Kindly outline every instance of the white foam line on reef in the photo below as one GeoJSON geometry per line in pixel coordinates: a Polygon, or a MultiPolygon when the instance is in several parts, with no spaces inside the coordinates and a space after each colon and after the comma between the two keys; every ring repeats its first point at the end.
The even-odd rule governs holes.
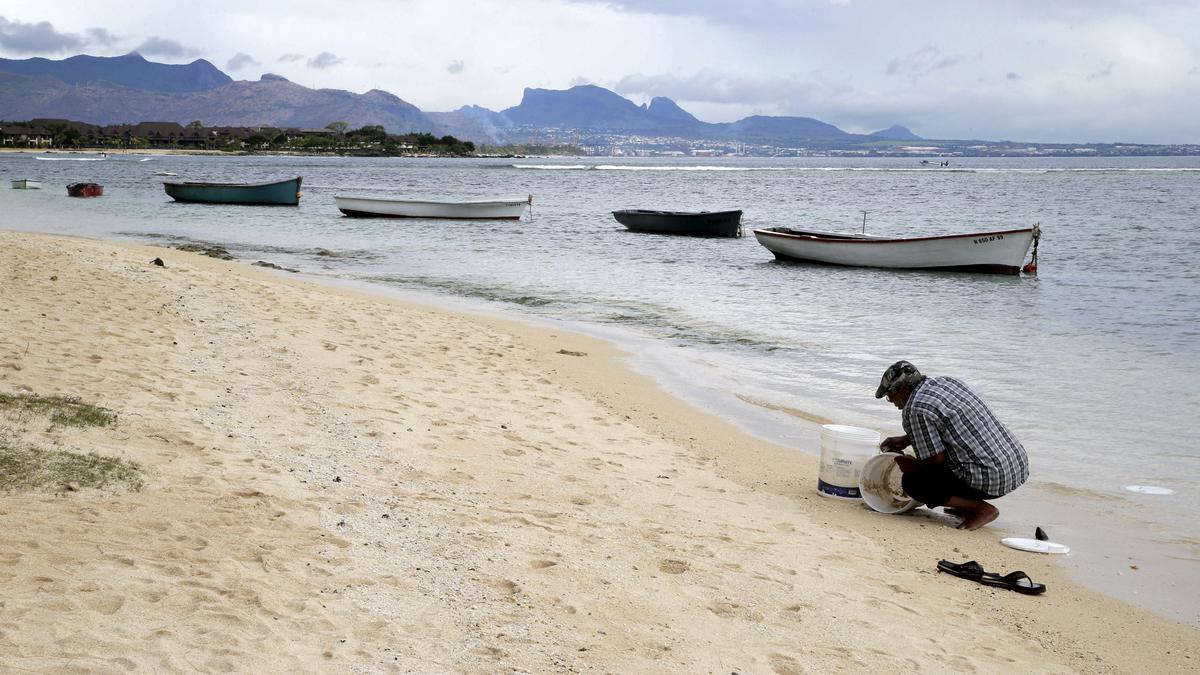
{"type": "Polygon", "coordinates": [[[890,167],[813,166],[803,167],[687,166],[584,165],[547,165],[511,164],[516,169],[573,171],[586,170],[615,171],[633,171],[730,172],[771,171],[871,172],[1003,173],[1043,174],[1048,173],[1107,173],[1174,172],[1200,172],[1200,168],[1186,167],[1145,167],[1127,168],[1105,167],[1065,168],[1016,168],[972,167],[968,168],[890,167]]]}

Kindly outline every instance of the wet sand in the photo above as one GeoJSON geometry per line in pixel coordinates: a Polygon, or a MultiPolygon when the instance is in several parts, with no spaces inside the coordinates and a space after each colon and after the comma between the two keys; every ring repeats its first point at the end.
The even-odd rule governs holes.
{"type": "Polygon", "coordinates": [[[616,348],[596,338],[421,306],[174,250],[17,233],[0,233],[0,392],[75,396],[118,412],[116,427],[78,430],[0,418],[0,440],[115,456],[141,464],[143,489],[0,494],[0,524],[7,536],[0,558],[0,647],[10,668],[33,670],[442,671],[819,672],[898,668],[939,672],[1180,672],[1196,668],[1198,632],[1064,580],[1055,559],[999,550],[987,529],[967,534],[926,509],[902,518],[815,496],[815,460],[744,434],[718,417],[702,414],[623,366],[616,348]],[[936,573],[937,559],[979,560],[995,572],[1023,569],[1051,590],[1030,598],[936,573]]]}

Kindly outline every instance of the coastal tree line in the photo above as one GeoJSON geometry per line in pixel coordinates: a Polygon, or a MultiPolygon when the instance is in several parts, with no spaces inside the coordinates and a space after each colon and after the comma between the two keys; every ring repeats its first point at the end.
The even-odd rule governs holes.
{"type": "Polygon", "coordinates": [[[198,149],[231,152],[297,152],[388,156],[392,155],[421,154],[460,156],[476,154],[474,143],[447,135],[438,137],[429,132],[389,133],[380,125],[368,125],[352,130],[346,122],[336,121],[321,129],[266,127],[208,127],[198,120],[185,125],[172,122],[150,122],[103,126],[62,119],[36,119],[16,122],[0,121],[0,143],[5,147],[41,149],[198,149]]]}

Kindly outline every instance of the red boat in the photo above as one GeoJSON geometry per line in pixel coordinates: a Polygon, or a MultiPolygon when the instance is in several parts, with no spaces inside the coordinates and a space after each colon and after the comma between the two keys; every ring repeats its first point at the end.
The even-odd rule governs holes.
{"type": "Polygon", "coordinates": [[[98,197],[103,195],[104,186],[94,183],[81,182],[71,184],[67,186],[68,195],[72,197],[98,197]]]}

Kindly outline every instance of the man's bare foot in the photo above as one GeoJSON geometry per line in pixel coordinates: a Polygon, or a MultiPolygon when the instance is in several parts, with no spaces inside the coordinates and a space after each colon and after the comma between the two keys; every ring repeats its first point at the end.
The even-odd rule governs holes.
{"type": "Polygon", "coordinates": [[[984,502],[983,506],[965,515],[963,522],[958,525],[958,529],[975,530],[993,521],[998,517],[999,513],[998,508],[984,502]]]}

